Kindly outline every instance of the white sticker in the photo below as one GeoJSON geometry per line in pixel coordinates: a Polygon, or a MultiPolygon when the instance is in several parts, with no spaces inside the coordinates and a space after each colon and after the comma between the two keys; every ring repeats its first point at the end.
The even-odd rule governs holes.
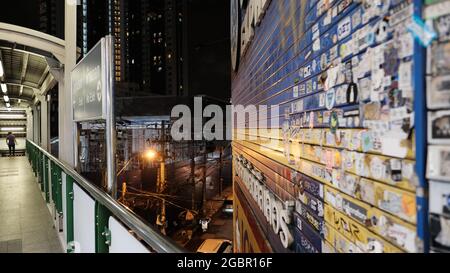
{"type": "Polygon", "coordinates": [[[294,98],[298,98],[299,94],[299,86],[294,86],[293,89],[293,96],[294,98]]]}
{"type": "Polygon", "coordinates": [[[403,90],[406,89],[412,89],[412,61],[404,63],[402,62],[399,67],[399,89],[403,90]]]}
{"type": "Polygon", "coordinates": [[[318,39],[316,39],[313,44],[313,51],[315,51],[315,52],[320,50],[321,48],[321,43],[320,38],[318,39]]]}
{"type": "Polygon", "coordinates": [[[414,39],[411,33],[406,33],[401,36],[400,36],[398,40],[400,49],[398,53],[400,58],[402,59],[413,55],[414,51],[414,39]]]}
{"type": "Polygon", "coordinates": [[[351,18],[348,16],[345,18],[340,22],[339,22],[337,31],[338,33],[338,39],[341,40],[350,35],[351,31],[352,31],[351,18]]]}
{"type": "Polygon", "coordinates": [[[381,180],[385,178],[386,168],[386,167],[381,159],[377,157],[373,157],[370,163],[370,169],[372,177],[378,180],[381,180]]]}
{"type": "Polygon", "coordinates": [[[326,95],[325,93],[321,93],[319,96],[319,107],[323,108],[324,107],[325,107],[326,102],[324,101],[326,101],[325,97],[326,99],[326,95]]]}

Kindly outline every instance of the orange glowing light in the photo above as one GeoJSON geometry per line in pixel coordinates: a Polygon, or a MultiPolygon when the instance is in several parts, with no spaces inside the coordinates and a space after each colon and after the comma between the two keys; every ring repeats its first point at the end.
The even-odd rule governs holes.
{"type": "Polygon", "coordinates": [[[154,160],[155,159],[157,155],[156,151],[152,150],[149,150],[145,153],[145,157],[150,160],[154,160]]]}

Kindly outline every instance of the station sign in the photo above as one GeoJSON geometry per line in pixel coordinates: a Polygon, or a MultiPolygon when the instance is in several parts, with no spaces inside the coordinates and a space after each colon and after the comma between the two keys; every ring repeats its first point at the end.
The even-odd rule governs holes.
{"type": "Polygon", "coordinates": [[[77,65],[72,72],[71,77],[72,96],[73,114],[73,118],[75,122],[98,120],[106,120],[106,109],[107,75],[108,71],[106,58],[107,54],[106,49],[106,45],[107,39],[102,39],[77,65]]]}

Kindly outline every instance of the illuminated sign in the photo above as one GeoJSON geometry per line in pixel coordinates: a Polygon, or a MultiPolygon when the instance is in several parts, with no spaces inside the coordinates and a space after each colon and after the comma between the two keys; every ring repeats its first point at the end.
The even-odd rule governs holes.
{"type": "Polygon", "coordinates": [[[268,189],[264,182],[265,179],[262,173],[254,168],[243,156],[239,156],[236,160],[235,168],[235,172],[238,177],[240,177],[256,203],[258,204],[259,208],[263,213],[267,221],[273,229],[274,233],[278,235],[284,248],[288,249],[292,244],[294,240],[290,227],[292,225],[293,213],[295,206],[294,202],[290,202],[288,201],[284,203],[268,189]]]}
{"type": "Polygon", "coordinates": [[[232,61],[233,69],[236,71],[238,67],[239,57],[244,55],[252,41],[253,40],[255,27],[260,25],[261,22],[271,1],[272,0],[250,0],[246,1],[238,0],[231,0],[231,39],[232,61]],[[244,13],[241,21],[241,11],[244,13]],[[243,4],[247,2],[246,6],[243,4]],[[240,50],[238,49],[240,44],[240,50]]]}

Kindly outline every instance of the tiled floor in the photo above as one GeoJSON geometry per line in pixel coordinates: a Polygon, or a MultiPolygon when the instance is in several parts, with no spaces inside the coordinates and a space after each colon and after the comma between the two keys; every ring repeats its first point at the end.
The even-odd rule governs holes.
{"type": "Polygon", "coordinates": [[[42,196],[38,185],[35,180],[31,167],[26,157],[0,158],[0,253],[10,252],[15,253],[21,252],[26,253],[58,253],[62,252],[57,233],[53,226],[52,219],[46,204],[42,196]]]}

